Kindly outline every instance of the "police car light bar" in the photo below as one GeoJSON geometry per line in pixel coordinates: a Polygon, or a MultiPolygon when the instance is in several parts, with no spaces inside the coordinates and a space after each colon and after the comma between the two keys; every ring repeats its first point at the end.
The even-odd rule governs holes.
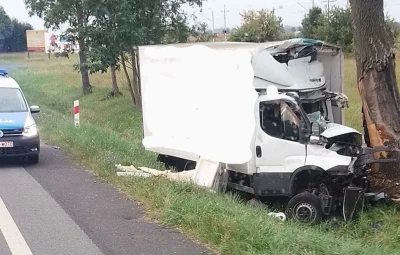
{"type": "Polygon", "coordinates": [[[8,77],[8,73],[6,69],[1,69],[0,67],[0,76],[8,77]]]}

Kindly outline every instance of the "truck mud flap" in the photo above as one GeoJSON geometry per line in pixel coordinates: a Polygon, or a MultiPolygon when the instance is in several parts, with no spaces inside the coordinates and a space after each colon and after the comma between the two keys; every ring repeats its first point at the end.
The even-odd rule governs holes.
{"type": "Polygon", "coordinates": [[[212,186],[215,191],[223,193],[227,191],[226,190],[228,186],[229,175],[227,171],[224,167],[221,167],[218,171],[215,177],[213,185],[212,186]]]}
{"type": "Polygon", "coordinates": [[[357,217],[364,207],[364,191],[362,188],[356,187],[346,187],[344,192],[343,209],[343,215],[344,219],[346,222],[350,221],[355,217],[357,217]]]}

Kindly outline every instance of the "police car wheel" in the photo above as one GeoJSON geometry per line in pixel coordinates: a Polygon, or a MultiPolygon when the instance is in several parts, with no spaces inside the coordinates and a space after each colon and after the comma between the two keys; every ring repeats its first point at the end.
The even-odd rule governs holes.
{"type": "Polygon", "coordinates": [[[28,158],[28,162],[32,164],[36,164],[39,163],[39,155],[35,155],[33,156],[29,156],[28,158]]]}

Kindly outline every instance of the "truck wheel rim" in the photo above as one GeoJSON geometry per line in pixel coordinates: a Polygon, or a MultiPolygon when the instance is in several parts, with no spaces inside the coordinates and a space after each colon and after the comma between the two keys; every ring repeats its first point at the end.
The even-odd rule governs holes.
{"type": "Polygon", "coordinates": [[[302,222],[312,222],[315,220],[316,216],[316,212],[312,205],[311,205],[307,203],[300,203],[297,207],[296,205],[295,215],[296,219],[302,222]]]}

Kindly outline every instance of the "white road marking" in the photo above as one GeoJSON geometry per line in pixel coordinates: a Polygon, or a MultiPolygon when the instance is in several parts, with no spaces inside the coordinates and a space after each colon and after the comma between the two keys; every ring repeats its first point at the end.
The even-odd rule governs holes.
{"type": "Polygon", "coordinates": [[[0,197],[0,229],[8,245],[10,250],[13,255],[33,255],[33,254],[29,247],[12,217],[2,199],[0,197]]]}

